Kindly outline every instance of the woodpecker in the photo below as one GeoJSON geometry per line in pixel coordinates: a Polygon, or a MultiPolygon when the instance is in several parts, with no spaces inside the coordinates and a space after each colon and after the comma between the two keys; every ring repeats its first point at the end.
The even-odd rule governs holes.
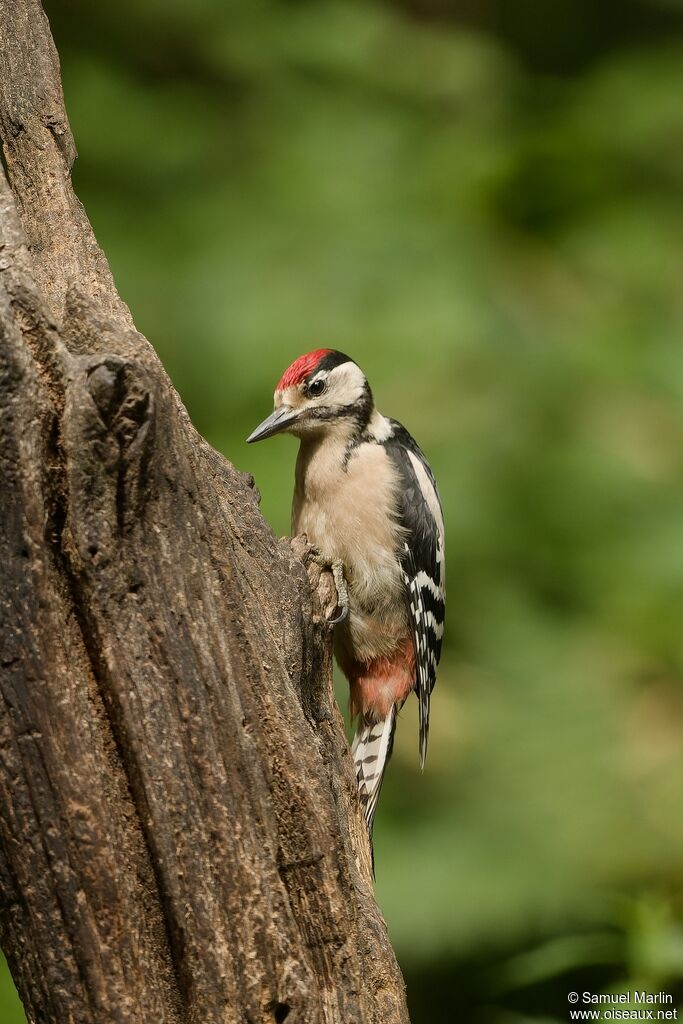
{"type": "Polygon", "coordinates": [[[249,444],[286,431],[299,439],[292,513],[292,535],[305,533],[325,564],[333,569],[343,611],[335,628],[334,647],[336,658],[350,685],[350,711],[357,724],[352,750],[359,792],[370,834],[386,766],[391,754],[397,714],[413,689],[419,701],[419,755],[422,769],[426,758],[431,700],[442,643],[445,610],[444,523],[436,482],[423,452],[400,422],[379,414],[365,374],[349,356],[331,349],[319,349],[301,356],[283,373],[274,393],[274,412],[247,437],[249,444]]]}

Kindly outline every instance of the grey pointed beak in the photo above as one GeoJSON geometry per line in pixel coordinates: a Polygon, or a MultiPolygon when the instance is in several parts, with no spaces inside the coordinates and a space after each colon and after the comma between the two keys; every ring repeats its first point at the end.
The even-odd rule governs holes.
{"type": "Polygon", "coordinates": [[[268,417],[251,433],[247,439],[247,443],[252,443],[272,436],[286,429],[298,416],[299,412],[286,405],[282,405],[277,409],[268,417]]]}

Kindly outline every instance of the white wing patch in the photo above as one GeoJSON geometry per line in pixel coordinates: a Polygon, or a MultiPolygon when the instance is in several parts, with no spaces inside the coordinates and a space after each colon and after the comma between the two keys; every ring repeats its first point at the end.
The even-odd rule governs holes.
{"type": "Polygon", "coordinates": [[[408,450],[408,456],[419,485],[421,493],[436,523],[440,541],[441,554],[443,559],[444,540],[445,532],[442,509],[434,486],[424,466],[418,457],[412,451],[408,450]]]}

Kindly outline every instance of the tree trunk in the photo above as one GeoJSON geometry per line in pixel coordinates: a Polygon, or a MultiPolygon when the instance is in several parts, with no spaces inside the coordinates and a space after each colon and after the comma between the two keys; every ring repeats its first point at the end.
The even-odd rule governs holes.
{"type": "Polygon", "coordinates": [[[0,938],[30,1021],[83,1024],[198,1024],[258,1022],[408,1022],[403,983],[373,893],[367,840],[342,723],[332,692],[329,617],[336,598],[330,576],[306,564],[306,544],[277,541],[259,511],[255,486],[198,436],[150,344],[136,331],[69,181],[75,151],[64,109],[57,56],[39,0],[0,0],[0,123],[7,176],[0,171],[0,536],[2,575],[0,582],[0,938]]]}

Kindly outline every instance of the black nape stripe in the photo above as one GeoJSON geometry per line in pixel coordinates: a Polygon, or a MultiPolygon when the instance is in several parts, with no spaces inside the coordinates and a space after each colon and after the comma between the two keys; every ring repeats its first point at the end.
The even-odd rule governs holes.
{"type": "Polygon", "coordinates": [[[322,370],[328,371],[347,362],[355,362],[349,356],[341,352],[334,350],[325,355],[317,365],[315,369],[310,376],[314,376],[322,370]]]}

